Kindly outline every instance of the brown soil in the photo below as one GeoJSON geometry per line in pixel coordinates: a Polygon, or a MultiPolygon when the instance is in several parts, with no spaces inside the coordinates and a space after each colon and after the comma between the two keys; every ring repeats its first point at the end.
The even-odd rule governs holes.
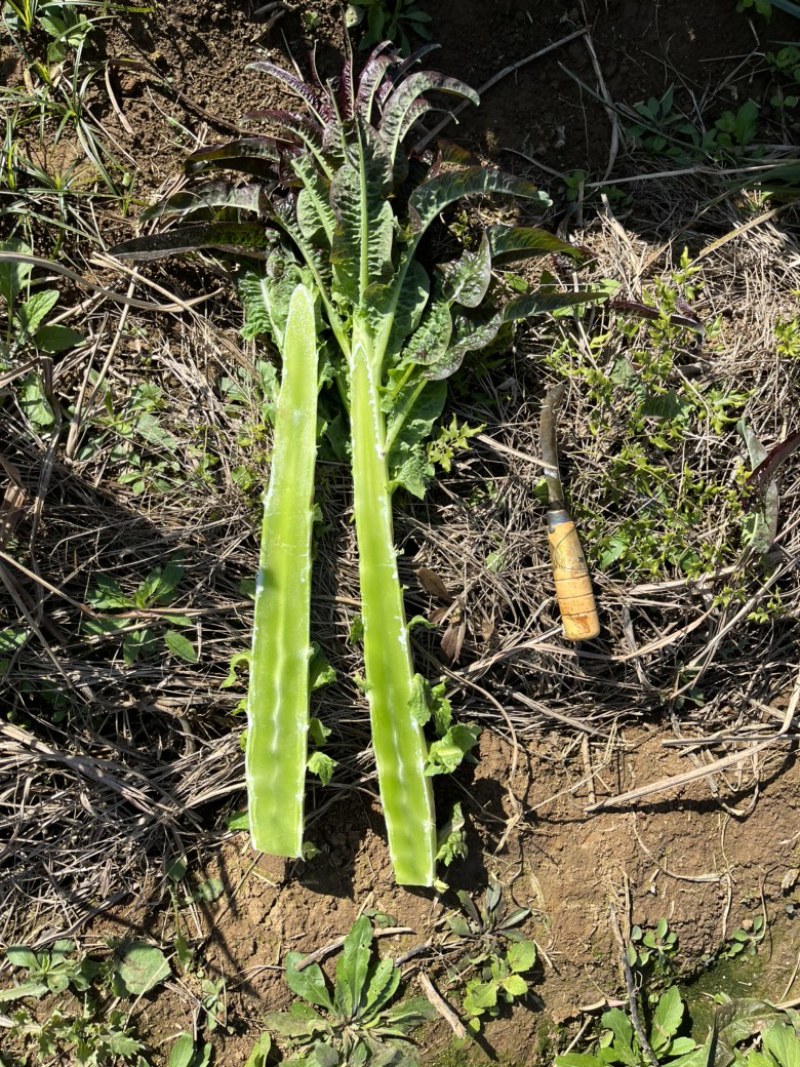
{"type": "MultiPolygon", "coordinates": [[[[771,924],[758,996],[775,1001],[783,999],[800,946],[800,930],[778,918],[792,897],[781,885],[788,871],[797,866],[800,768],[793,753],[779,753],[759,767],[756,779],[751,763],[723,778],[704,779],[623,810],[586,814],[587,803],[687,769],[685,760],[665,745],[663,731],[627,730],[610,756],[601,744],[566,752],[556,736],[541,737],[532,751],[518,754],[518,773],[509,781],[513,751],[491,733],[485,733],[473,779],[461,794],[469,826],[470,858],[451,872],[453,888],[485,886],[487,873],[498,877],[510,905],[532,909],[526,929],[541,949],[534,996],[510,1018],[491,1023],[484,1029],[487,1045],[517,1067],[549,1064],[547,1051],[559,1025],[571,1027],[585,1008],[611,1000],[621,992],[620,951],[608,916],[613,905],[625,937],[632,922],[653,928],[663,916],[679,939],[678,973],[691,973],[727,943],[733,931],[764,912],[771,924]]],[[[312,835],[322,852],[307,866],[253,856],[244,833],[234,837],[191,873],[191,879],[220,878],[225,888],[218,902],[181,912],[185,933],[202,951],[206,975],[227,979],[230,1035],[213,1039],[227,1067],[245,1062],[264,1010],[285,1010],[291,1000],[278,966],[286,951],[314,951],[337,940],[365,908],[377,909],[411,932],[380,939],[381,951],[397,956],[426,942],[434,946],[424,966],[444,995],[459,1003],[451,970],[464,950],[443,923],[443,905],[453,908],[456,898],[403,890],[394,884],[377,808],[368,801],[335,805],[312,835]]],[[[146,903],[104,916],[82,942],[87,951],[102,950],[106,937],[141,935],[169,944],[176,936],[173,913],[146,903]]],[[[191,1028],[199,982],[190,976],[142,1007],[137,1019],[141,1032],[162,1040],[191,1028]]],[[[426,1033],[424,1063],[435,1064],[453,1037],[442,1023],[426,1033]]]]}

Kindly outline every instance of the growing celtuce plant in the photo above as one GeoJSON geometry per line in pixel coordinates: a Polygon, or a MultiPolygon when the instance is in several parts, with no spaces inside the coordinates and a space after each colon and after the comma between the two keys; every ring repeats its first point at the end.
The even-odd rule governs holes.
{"type": "MultiPolygon", "coordinates": [[[[302,268],[328,327],[326,361],[349,415],[356,533],[358,540],[366,685],[380,789],[395,873],[399,883],[425,886],[433,884],[436,837],[430,777],[437,769],[428,759],[423,727],[430,713],[425,682],[414,673],[393,536],[391,498],[398,486],[421,497],[432,474],[424,444],[444,406],[447,378],[459,369],[466,354],[498,342],[514,321],[607,296],[604,290],[557,292],[551,284],[513,296],[491,267],[498,259],[556,252],[578,255],[573,248],[540,229],[491,226],[471,248],[432,271],[421,263],[420,242],[442,211],[465,196],[500,192],[546,206],[548,198],[529,182],[493,169],[451,162],[440,153],[420,158],[403,147],[418,120],[433,107],[425,95],[434,91],[478,101],[477,94],[461,83],[433,72],[407,73],[420,54],[402,62],[387,43],[373,50],[356,84],[349,55],[340,79],[323,85],[315,73],[311,84],[268,62],[254,63],[252,68],[274,77],[304,102],[304,111],[259,111],[248,118],[270,124],[275,133],[248,137],[199,151],[188,160],[191,173],[222,169],[246,173],[247,182],[210,181],[168,199],[150,212],[150,217],[203,219],[118,246],[115,254],[146,258],[206,247],[234,253],[244,261],[240,290],[248,313],[260,281],[302,268]],[[266,273],[251,263],[257,256],[267,260],[266,273]],[[240,220],[243,213],[262,218],[265,222],[240,220]]],[[[253,781],[252,771],[262,757],[250,755],[251,812],[263,788],[283,788],[280,779],[253,781]]],[[[250,695],[251,721],[274,722],[275,711],[260,706],[250,695]]],[[[300,751],[277,753],[295,766],[285,777],[296,782],[300,751]]],[[[250,666],[254,677],[276,667],[255,662],[250,666]]],[[[277,699],[282,682],[277,678],[269,699],[277,699]]],[[[279,349],[285,341],[272,331],[279,349]]]]}

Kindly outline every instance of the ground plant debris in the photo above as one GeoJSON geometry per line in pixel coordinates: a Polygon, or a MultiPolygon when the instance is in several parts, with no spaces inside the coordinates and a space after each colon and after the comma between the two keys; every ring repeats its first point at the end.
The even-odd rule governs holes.
{"type": "MultiPolygon", "coordinates": [[[[787,0],[359,0],[347,6],[326,1],[114,3],[111,0],[3,0],[0,4],[0,1066],[265,1067],[282,1063],[321,1065],[792,1067],[800,1057],[800,6],[787,0]],[[282,662],[280,644],[268,643],[309,735],[302,809],[260,817],[264,832],[292,822],[294,859],[258,853],[251,845],[246,781],[247,704],[263,495],[276,464],[285,350],[275,341],[280,301],[255,321],[242,273],[304,288],[304,318],[320,340],[311,529],[289,524],[305,546],[310,535],[310,623],[299,591],[291,609],[304,649],[282,662]],[[409,643],[413,700],[403,701],[437,824],[419,844],[427,886],[399,885],[386,817],[402,826],[402,791],[387,793],[369,725],[380,649],[363,569],[365,516],[370,511],[353,478],[353,384],[333,343],[358,335],[359,307],[379,308],[405,250],[413,242],[418,290],[405,292],[377,391],[378,424],[408,398],[406,374],[436,402],[415,410],[387,459],[401,615],[392,609],[385,633],[409,643]],[[354,281],[342,256],[348,209],[324,183],[338,144],[377,144],[348,110],[346,87],[378,50],[373,116],[395,110],[397,149],[372,216],[389,256],[354,281]],[[601,631],[590,640],[565,639],[564,597],[552,574],[547,508],[563,502],[581,538],[601,631]],[[541,406],[560,389],[553,409],[562,502],[543,446],[541,406]],[[392,99],[428,69],[448,92],[392,99]],[[287,268],[299,245],[275,238],[291,213],[310,255],[287,268]],[[323,177],[293,167],[303,143],[323,177]],[[319,130],[303,118],[303,100],[322,116],[319,130]],[[267,160],[260,137],[285,135],[267,160]],[[546,314],[501,314],[539,301],[546,314]],[[310,661],[308,679],[292,688],[298,664],[310,661]]],[[[292,599],[291,569],[262,618],[292,599]]]]}

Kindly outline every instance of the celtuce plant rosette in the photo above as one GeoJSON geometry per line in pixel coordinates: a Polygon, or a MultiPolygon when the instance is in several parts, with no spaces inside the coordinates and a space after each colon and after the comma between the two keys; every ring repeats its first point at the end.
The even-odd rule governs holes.
{"type": "Polygon", "coordinates": [[[349,419],[354,516],[359,556],[365,678],[380,791],[396,878],[400,884],[431,886],[437,847],[431,775],[454,764],[443,751],[463,755],[477,734],[448,722],[449,711],[414,670],[393,537],[392,496],[400,488],[421,498],[432,475],[425,443],[444,407],[447,379],[458,371],[466,355],[508,339],[513,322],[607,297],[603,289],[558,291],[553,284],[510,288],[496,263],[555,252],[578,258],[577,250],[540,228],[493,225],[458,255],[432,268],[420,242],[444,211],[463,198],[493,192],[545,207],[549,198],[529,181],[464,161],[464,154],[448,148],[421,155],[407,148],[420,120],[442,94],[479,102],[476,94],[460,82],[431,71],[411,71],[430,45],[403,62],[387,42],[374,49],[356,82],[349,53],[340,77],[323,84],[315,70],[309,83],[267,61],[250,67],[277,80],[301,101],[301,110],[258,110],[247,117],[271,129],[194,153],[186,168],[202,180],[151,209],[147,217],[172,221],[170,229],[117,246],[115,254],[143,259],[204,248],[220,250],[238,260],[238,285],[246,315],[245,336],[269,335],[283,360],[283,371],[259,565],[248,705],[247,775],[251,834],[256,848],[277,855],[300,856],[303,824],[302,798],[309,724],[309,609],[312,489],[316,442],[316,393],[321,385],[336,393],[349,419]],[[429,749],[423,729],[433,716],[442,738],[429,749]],[[231,172],[227,180],[206,180],[213,172],[231,172]]]}

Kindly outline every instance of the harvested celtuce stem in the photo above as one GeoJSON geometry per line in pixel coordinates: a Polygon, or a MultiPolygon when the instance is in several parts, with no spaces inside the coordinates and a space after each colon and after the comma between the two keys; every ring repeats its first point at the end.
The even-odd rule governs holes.
{"type": "Polygon", "coordinates": [[[386,451],[386,433],[373,360],[368,349],[357,339],[352,348],[351,387],[352,458],[356,532],[358,541],[365,667],[374,748],[390,851],[398,884],[428,886],[433,884],[436,847],[436,835],[431,780],[425,773],[427,747],[422,728],[412,713],[414,675],[394,540],[386,451]]]}
{"type": "Polygon", "coordinates": [[[311,552],[318,384],[314,300],[305,285],[298,285],[291,298],[283,348],[283,368],[275,425],[271,471],[265,496],[259,565],[255,599],[253,642],[247,703],[248,729],[246,752],[246,774],[251,838],[255,848],[276,856],[301,857],[303,839],[303,810],[309,719],[309,699],[311,552]]]}

